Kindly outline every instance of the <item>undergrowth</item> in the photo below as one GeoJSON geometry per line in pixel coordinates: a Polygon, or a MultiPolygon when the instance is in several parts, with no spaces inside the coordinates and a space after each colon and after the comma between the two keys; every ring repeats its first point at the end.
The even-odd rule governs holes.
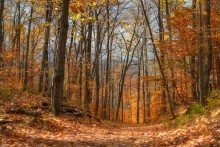
{"type": "Polygon", "coordinates": [[[207,110],[211,110],[219,107],[220,105],[220,91],[214,91],[214,93],[213,91],[208,99],[207,97],[207,101],[205,102],[207,102],[207,106],[205,107],[207,110]]]}
{"type": "MultiPolygon", "coordinates": [[[[179,115],[176,119],[176,125],[180,127],[190,123],[192,123],[197,119],[198,121],[198,119],[203,117],[208,116],[217,109],[219,109],[220,105],[220,91],[215,91],[210,94],[210,95],[206,100],[206,104],[207,105],[203,106],[197,103],[195,103],[183,114],[179,115]]],[[[217,112],[219,112],[218,110],[217,112]]]]}
{"type": "Polygon", "coordinates": [[[10,100],[10,99],[13,95],[12,89],[7,87],[1,87],[0,90],[0,100],[5,101],[10,100]]]}

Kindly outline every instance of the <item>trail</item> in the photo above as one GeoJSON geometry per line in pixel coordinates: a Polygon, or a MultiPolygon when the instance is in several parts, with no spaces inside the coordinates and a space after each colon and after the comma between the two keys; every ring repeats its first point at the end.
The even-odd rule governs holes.
{"type": "Polygon", "coordinates": [[[56,146],[112,146],[178,146],[220,146],[220,112],[214,116],[216,117],[202,118],[190,124],[180,127],[172,127],[164,123],[148,125],[147,124],[137,125],[115,124],[111,124],[101,123],[92,118],[82,117],[81,118],[71,115],[64,114],[60,116],[56,117],[49,112],[48,108],[40,107],[41,100],[32,101],[30,97],[27,102],[26,99],[19,98],[11,103],[4,104],[0,104],[0,118],[9,120],[9,123],[0,123],[0,147],[15,146],[56,146]],[[15,109],[19,110],[22,109],[23,111],[16,113],[15,109]],[[8,109],[13,113],[9,113],[8,109]]]}
{"type": "Polygon", "coordinates": [[[97,126],[96,124],[88,125],[81,124],[70,120],[64,117],[57,118],[51,118],[48,120],[44,118],[44,122],[36,122],[39,123],[35,125],[33,121],[28,121],[26,122],[22,121],[15,123],[8,124],[3,134],[1,131],[1,137],[0,141],[2,146],[22,146],[26,145],[33,146],[96,146],[166,146],[170,145],[177,146],[201,146],[220,145],[220,143],[216,136],[213,135],[213,130],[215,131],[220,130],[220,125],[218,121],[213,119],[214,127],[216,128],[210,128],[206,125],[204,123],[200,123],[200,125],[194,125],[179,129],[173,128],[167,128],[162,124],[158,125],[146,126],[127,126],[121,125],[104,127],[97,126]]]}

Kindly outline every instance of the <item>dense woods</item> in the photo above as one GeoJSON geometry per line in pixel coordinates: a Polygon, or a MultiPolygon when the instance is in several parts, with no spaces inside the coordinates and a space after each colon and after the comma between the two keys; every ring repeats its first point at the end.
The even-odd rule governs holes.
{"type": "Polygon", "coordinates": [[[129,124],[142,124],[149,123],[166,118],[178,118],[180,108],[189,107],[196,104],[200,108],[209,105],[213,93],[218,93],[220,89],[220,0],[83,0],[7,0],[1,0],[0,8],[0,99],[6,98],[17,93],[23,93],[34,94],[43,98],[49,106],[47,110],[58,116],[66,111],[66,106],[70,109],[76,108],[88,113],[93,117],[108,121],[129,124]]]}

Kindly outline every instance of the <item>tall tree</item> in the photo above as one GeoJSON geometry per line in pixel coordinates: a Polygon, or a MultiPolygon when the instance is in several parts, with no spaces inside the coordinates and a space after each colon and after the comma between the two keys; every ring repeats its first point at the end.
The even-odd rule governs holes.
{"type": "MultiPolygon", "coordinates": [[[[138,75],[137,79],[138,77],[137,82],[137,93],[138,91],[137,100],[137,117],[136,120],[138,125],[140,122],[140,97],[141,83],[141,77],[140,79],[141,75],[141,68],[142,54],[142,50],[140,55],[140,53],[138,53],[138,73],[137,77],[138,75]]],[[[139,50],[138,52],[140,52],[139,50]]]]}
{"type": "Polygon", "coordinates": [[[157,60],[159,66],[160,72],[162,76],[163,81],[166,89],[167,94],[170,107],[170,111],[172,115],[173,118],[175,118],[175,116],[171,100],[169,87],[162,67],[161,62],[159,58],[158,52],[155,44],[154,43],[154,38],[152,30],[150,24],[150,22],[147,15],[144,4],[143,0],[140,0],[141,4],[141,5],[145,19],[148,29],[149,29],[150,37],[153,47],[153,50],[157,60]]]}
{"type": "MultiPolygon", "coordinates": [[[[205,3],[206,5],[205,10],[207,14],[205,20],[205,24],[206,32],[205,30],[206,36],[206,46],[207,50],[206,57],[207,58],[206,61],[204,68],[204,86],[203,88],[204,92],[204,96],[205,98],[208,97],[209,88],[209,84],[211,72],[212,64],[212,48],[211,31],[211,0],[206,0],[205,3]]],[[[204,104],[204,101],[201,103],[204,104]]]]}
{"type": "Polygon", "coordinates": [[[61,99],[63,96],[63,86],[64,82],[65,64],[66,45],[67,39],[68,28],[68,24],[69,6],[70,0],[62,0],[62,10],[61,21],[61,25],[59,37],[58,51],[57,54],[56,67],[55,74],[53,80],[54,87],[52,97],[52,111],[54,115],[59,115],[61,110],[60,106],[61,104],[61,99]]]}
{"type": "Polygon", "coordinates": [[[41,64],[41,70],[39,80],[39,93],[43,92],[41,91],[48,93],[49,81],[49,68],[48,51],[50,37],[50,33],[52,18],[53,5],[51,0],[47,0],[46,12],[46,16],[45,31],[44,41],[43,52],[43,56],[41,64]]]}
{"type": "Polygon", "coordinates": [[[28,27],[27,40],[26,49],[25,53],[26,52],[25,56],[24,67],[24,80],[23,87],[23,91],[26,91],[27,90],[28,78],[28,70],[29,60],[29,56],[30,40],[31,29],[32,21],[33,13],[34,5],[33,7],[34,3],[32,1],[31,3],[31,7],[29,21],[28,27]]]}
{"type": "Polygon", "coordinates": [[[200,94],[199,92],[200,100],[200,104],[204,104],[204,91],[203,87],[204,83],[203,79],[204,75],[203,70],[204,65],[203,62],[203,31],[202,26],[203,28],[202,12],[202,1],[200,0],[199,3],[199,47],[198,51],[199,67],[199,82],[200,94]]]}
{"type": "Polygon", "coordinates": [[[86,77],[85,82],[85,106],[88,111],[89,109],[89,105],[92,101],[92,97],[91,82],[92,79],[91,74],[91,58],[92,42],[92,30],[93,26],[92,22],[92,9],[93,8],[89,7],[89,17],[91,20],[89,20],[88,25],[88,35],[86,40],[86,44],[85,59],[86,62],[85,79],[86,77]]]}
{"type": "Polygon", "coordinates": [[[16,32],[17,38],[17,43],[16,41],[17,45],[16,54],[16,58],[18,65],[19,74],[18,75],[19,81],[21,78],[21,68],[22,64],[21,66],[22,63],[19,61],[21,61],[20,57],[21,45],[21,2],[22,1],[18,0],[17,4],[18,10],[18,14],[17,18],[18,16],[17,21],[18,21],[17,24],[18,25],[17,30],[17,34],[16,32]]]}
{"type": "MultiPolygon", "coordinates": [[[[192,97],[193,99],[197,99],[196,84],[196,68],[195,61],[196,63],[195,58],[195,50],[197,49],[193,49],[193,53],[192,53],[193,55],[191,57],[191,63],[190,61],[191,65],[191,71],[192,85],[191,84],[192,88],[192,97]]],[[[196,28],[196,23],[197,25],[196,20],[196,13],[195,13],[197,5],[196,4],[197,0],[192,0],[192,8],[194,12],[192,16],[193,18],[193,26],[192,26],[195,30],[196,28]]],[[[197,42],[193,43],[196,44],[196,43],[197,42]]]]}
{"type": "Polygon", "coordinates": [[[80,106],[82,106],[82,100],[83,92],[82,94],[83,88],[83,60],[84,48],[85,40],[84,33],[85,35],[84,28],[84,24],[81,20],[80,29],[81,27],[80,35],[83,36],[80,40],[80,51],[79,66],[79,71],[80,69],[79,74],[79,88],[80,86],[79,94],[79,98],[80,106]]]}
{"type": "MultiPolygon", "coordinates": [[[[4,4],[4,0],[1,0],[0,3],[1,1],[0,6],[0,65],[3,61],[2,58],[2,54],[1,56],[2,53],[3,45],[3,18],[4,4]]],[[[3,65],[1,65],[0,66],[1,67],[3,65]]]]}
{"type": "MultiPolygon", "coordinates": [[[[159,33],[159,38],[160,42],[164,43],[164,32],[163,17],[162,8],[163,4],[161,3],[164,1],[158,0],[158,17],[159,33]]],[[[161,99],[162,105],[163,103],[162,111],[165,112],[167,111],[166,106],[166,95],[165,91],[163,91],[161,99]]],[[[163,48],[160,52],[161,64],[162,68],[164,68],[165,58],[165,54],[163,48]]],[[[164,81],[163,83],[162,88],[165,88],[164,81]]]]}
{"type": "MultiPolygon", "coordinates": [[[[96,47],[95,62],[95,70],[94,68],[95,72],[95,77],[96,89],[95,94],[96,92],[96,105],[95,114],[98,115],[99,107],[99,103],[100,99],[99,95],[100,89],[100,78],[99,69],[100,59],[99,61],[101,50],[101,30],[100,23],[97,21],[96,32],[96,47]]],[[[96,20],[98,20],[99,20],[99,15],[96,9],[95,14],[96,20]]]]}
{"type": "Polygon", "coordinates": [[[133,30],[131,33],[131,39],[129,40],[125,39],[125,35],[124,37],[123,32],[121,35],[125,45],[126,52],[124,56],[126,57],[122,57],[121,56],[122,60],[123,60],[122,67],[121,71],[122,70],[119,81],[119,88],[118,92],[119,92],[118,96],[118,100],[116,114],[116,120],[119,121],[119,118],[120,106],[122,106],[122,123],[123,121],[123,103],[124,99],[123,98],[124,89],[124,85],[126,78],[126,74],[133,60],[134,54],[140,42],[140,38],[141,38],[143,33],[137,38],[136,39],[137,34],[137,22],[135,22],[133,30]],[[137,39],[138,40],[134,45],[134,40],[137,39]],[[124,61],[123,59],[124,58],[124,61]]]}
{"type": "Polygon", "coordinates": [[[110,22],[109,17],[110,19],[109,8],[109,0],[107,0],[106,5],[107,21],[107,38],[106,51],[107,55],[106,64],[106,72],[105,83],[106,81],[105,86],[105,96],[104,103],[103,108],[104,106],[103,118],[106,119],[107,119],[107,107],[108,101],[110,98],[108,90],[109,90],[109,70],[110,66],[109,68],[110,64],[109,66],[110,56],[110,27],[109,29],[110,25],[110,22]]]}

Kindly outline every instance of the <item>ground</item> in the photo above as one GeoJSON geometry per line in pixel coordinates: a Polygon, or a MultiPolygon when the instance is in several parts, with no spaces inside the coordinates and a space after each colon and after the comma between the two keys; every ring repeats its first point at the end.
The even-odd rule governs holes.
{"type": "Polygon", "coordinates": [[[96,118],[84,116],[85,117],[79,117],[68,114],[62,114],[61,116],[55,117],[48,112],[48,107],[42,105],[44,98],[26,94],[21,97],[16,98],[12,101],[4,102],[0,102],[0,146],[26,146],[24,145],[33,146],[73,146],[220,146],[220,115],[218,111],[213,117],[205,118],[200,118],[189,124],[182,126],[171,126],[167,123],[134,125],[118,124],[114,124],[103,122],[99,122],[96,118]]]}

